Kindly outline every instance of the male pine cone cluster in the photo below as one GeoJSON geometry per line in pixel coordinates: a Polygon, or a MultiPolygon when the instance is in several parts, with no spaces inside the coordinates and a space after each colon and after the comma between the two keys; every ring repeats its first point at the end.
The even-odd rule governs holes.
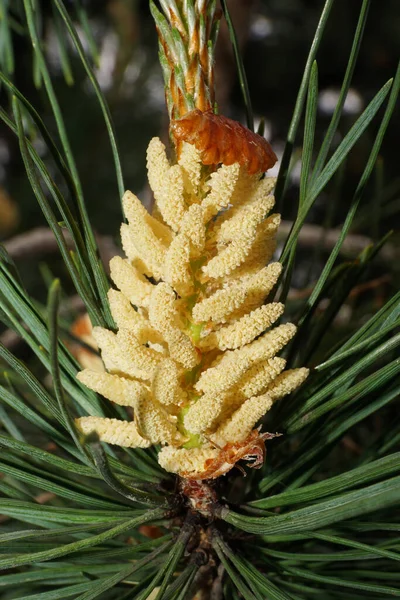
{"type": "Polygon", "coordinates": [[[296,389],[308,375],[307,368],[285,370],[285,359],[276,356],[295,334],[295,325],[287,323],[271,328],[284,311],[282,303],[263,303],[280,276],[281,264],[269,263],[275,248],[275,236],[280,220],[279,214],[269,214],[274,204],[274,179],[251,174],[238,163],[212,170],[201,163],[201,155],[194,145],[183,143],[178,163],[170,166],[163,143],[155,137],[149,144],[147,155],[148,180],[155,197],[155,208],[151,216],[136,196],[129,192],[124,195],[123,204],[128,223],[121,226],[122,245],[127,258],[115,257],[110,261],[111,277],[117,289],[109,289],[109,303],[118,329],[117,333],[98,327],[94,328],[93,335],[100,349],[105,370],[100,371],[85,369],[78,374],[79,380],[114,403],[133,408],[133,421],[126,421],[90,416],[77,419],[78,427],[86,434],[96,432],[102,441],[121,446],[146,448],[154,444],[162,445],[157,459],[164,469],[190,479],[216,476],[230,469],[236,460],[226,461],[226,449],[246,447],[247,441],[257,439],[255,426],[276,400],[296,389]]]}

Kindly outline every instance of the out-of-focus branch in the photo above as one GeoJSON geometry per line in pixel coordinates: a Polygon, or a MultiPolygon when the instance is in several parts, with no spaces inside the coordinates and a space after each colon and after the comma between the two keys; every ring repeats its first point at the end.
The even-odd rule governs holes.
{"type": "MultiPolygon", "coordinates": [[[[52,231],[44,227],[39,227],[11,238],[3,243],[6,250],[14,260],[20,260],[26,258],[38,258],[57,252],[58,247],[52,231]]],[[[298,240],[299,245],[304,248],[312,248],[321,243],[322,250],[329,251],[333,248],[340,234],[340,229],[325,229],[321,226],[310,224],[305,224],[300,232],[298,240]]],[[[351,258],[356,257],[364,248],[373,243],[372,239],[366,236],[358,234],[348,234],[341,248],[341,255],[351,258]]],[[[121,255],[121,250],[114,242],[110,236],[103,236],[97,235],[96,238],[102,259],[107,268],[110,259],[116,255],[121,255]]],[[[392,261],[400,258],[400,250],[393,244],[386,244],[380,252],[379,256],[386,261],[392,261]]],[[[289,221],[282,221],[278,233],[278,242],[284,242],[289,234],[293,223],[289,221]]],[[[64,233],[68,247],[74,248],[68,233],[64,233]]]]}
{"type": "MultiPolygon", "coordinates": [[[[57,249],[57,244],[54,236],[51,230],[45,227],[39,227],[15,236],[4,242],[3,245],[10,256],[15,260],[27,258],[38,258],[45,255],[54,253],[57,249]]],[[[65,233],[65,239],[68,247],[72,249],[72,243],[69,235],[65,233]]]]}
{"type": "MultiPolygon", "coordinates": [[[[3,245],[10,256],[15,260],[19,260],[27,258],[39,258],[57,252],[58,246],[52,231],[48,228],[44,227],[38,227],[13,237],[3,243],[3,245]]],[[[110,236],[103,236],[97,235],[96,238],[102,260],[106,268],[108,268],[108,264],[112,257],[121,253],[120,249],[117,247],[110,236]]],[[[68,247],[72,250],[74,247],[72,240],[68,232],[64,232],[64,237],[68,247]]]]}

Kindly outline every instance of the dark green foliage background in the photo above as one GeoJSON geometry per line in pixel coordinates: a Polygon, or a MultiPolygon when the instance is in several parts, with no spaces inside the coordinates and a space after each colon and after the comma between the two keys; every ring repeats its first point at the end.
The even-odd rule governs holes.
{"type": "MultiPolygon", "coordinates": [[[[221,501],[214,508],[215,520],[185,521],[186,508],[158,466],[154,452],[130,451],[107,455],[94,440],[87,447],[71,440],[71,415],[91,413],[126,416],[75,381],[76,364],[58,340],[59,327],[63,337],[75,312],[64,314],[58,324],[59,303],[74,291],[66,269],[56,253],[17,261],[24,284],[34,301],[20,287],[12,265],[0,255],[0,304],[7,314],[3,331],[13,326],[26,341],[15,346],[15,358],[0,345],[1,450],[0,511],[5,517],[0,543],[0,567],[11,570],[0,579],[0,598],[28,600],[111,598],[145,600],[153,587],[161,584],[161,600],[188,600],[190,587],[204,558],[194,540],[201,526],[210,533],[210,555],[224,565],[223,597],[230,600],[349,599],[399,597],[399,503],[400,497],[398,392],[400,323],[398,223],[399,211],[398,139],[400,115],[397,105],[350,232],[367,237],[362,252],[341,252],[324,285],[320,277],[332,248],[322,248],[324,236],[344,222],[387,107],[396,102],[385,82],[395,75],[399,51],[400,5],[393,0],[373,1],[352,84],[365,106],[383,104],[362,136],[309,211],[305,210],[312,185],[307,179],[307,164],[313,165],[330,121],[318,110],[313,147],[312,136],[318,90],[341,86],[362,2],[335,1],[311,76],[306,108],[295,140],[294,157],[304,157],[301,181],[291,179],[284,198],[278,197],[284,221],[292,221],[299,210],[307,213],[306,223],[321,226],[319,242],[310,246],[301,233],[296,254],[293,233],[284,251],[285,275],[281,297],[287,298],[286,315],[300,325],[299,335],[287,352],[288,364],[316,367],[301,392],[274,407],[263,426],[268,430],[286,434],[269,443],[265,468],[244,478],[237,470],[219,481],[216,489],[221,501]],[[151,541],[136,529],[146,522],[157,523],[165,537],[151,541]],[[57,496],[42,506],[31,499],[47,491],[57,496]],[[382,252],[379,240],[390,229],[396,230],[386,241],[382,252]]],[[[148,201],[145,174],[145,149],[152,135],[166,136],[167,120],[163,100],[156,36],[146,0],[85,3],[98,46],[113,31],[121,60],[106,94],[115,125],[126,186],[148,201]],[[123,86],[123,69],[130,63],[137,72],[134,86],[123,86]]],[[[273,0],[251,4],[254,12],[267,18],[272,33],[262,40],[250,35],[243,52],[254,111],[270,123],[273,147],[283,147],[312,38],[322,9],[321,1],[273,0]]],[[[92,227],[117,245],[121,215],[115,169],[104,119],[77,55],[69,54],[75,86],[69,86],[56,65],[52,77],[82,182],[92,227]]],[[[11,101],[3,86],[0,99],[19,130],[19,140],[2,125],[0,136],[11,154],[3,184],[21,210],[20,234],[45,223],[26,174],[37,184],[24,137],[21,103],[11,101]]],[[[33,85],[31,43],[17,33],[13,40],[16,85],[38,110],[56,140],[57,131],[44,88],[33,85]]],[[[244,104],[237,81],[224,101],[224,114],[245,121],[244,104]]],[[[343,115],[331,150],[335,150],[360,115],[343,115]]],[[[41,155],[62,193],[67,189],[48,151],[41,155]]],[[[101,319],[108,319],[97,278],[93,300],[101,319]]],[[[44,40],[53,16],[50,3],[42,2],[44,40]]],[[[83,263],[98,274],[91,257],[83,252],[83,263]]],[[[42,141],[28,129],[38,150],[42,141]]],[[[77,2],[65,3],[71,15],[77,2]]],[[[213,562],[208,576],[218,578],[213,562]]],[[[3,49],[3,71],[8,68],[3,49]]]]}

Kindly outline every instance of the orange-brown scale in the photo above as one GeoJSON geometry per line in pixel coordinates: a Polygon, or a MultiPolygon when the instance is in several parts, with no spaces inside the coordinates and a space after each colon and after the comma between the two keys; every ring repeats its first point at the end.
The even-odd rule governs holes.
{"type": "Polygon", "coordinates": [[[228,166],[237,162],[246,169],[250,175],[267,171],[276,163],[277,158],[270,145],[263,137],[251,131],[239,123],[222,115],[215,115],[212,110],[203,111],[196,109],[171,122],[170,128],[179,150],[183,141],[194,145],[200,151],[203,164],[208,165],[224,164],[228,166]]]}

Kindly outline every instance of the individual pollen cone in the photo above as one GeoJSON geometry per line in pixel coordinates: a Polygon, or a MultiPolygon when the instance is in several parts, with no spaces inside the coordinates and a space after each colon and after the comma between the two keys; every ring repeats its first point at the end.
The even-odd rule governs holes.
{"type": "Polygon", "coordinates": [[[144,447],[160,443],[159,462],[164,469],[190,479],[212,478],[227,473],[240,458],[253,459],[252,466],[260,466],[265,456],[264,440],[270,436],[257,430],[256,425],[277,399],[295,390],[307,378],[308,370],[303,368],[285,371],[285,361],[277,355],[295,335],[296,327],[288,322],[273,327],[285,309],[281,303],[264,303],[281,274],[281,264],[270,262],[274,246],[274,236],[279,223],[279,215],[269,215],[274,203],[272,192],[275,180],[249,172],[248,164],[221,165],[212,173],[203,164],[200,150],[184,141],[178,163],[170,166],[163,144],[156,138],[150,142],[147,154],[148,177],[156,202],[154,215],[149,215],[132,192],[125,192],[123,203],[128,222],[121,230],[127,258],[114,258],[111,262],[111,277],[118,290],[109,290],[110,308],[118,328],[116,333],[95,327],[93,334],[101,351],[106,371],[101,373],[86,369],[78,375],[81,382],[117,404],[133,407],[133,422],[88,416],[77,420],[84,433],[95,431],[102,440],[123,446],[144,447]]]}

